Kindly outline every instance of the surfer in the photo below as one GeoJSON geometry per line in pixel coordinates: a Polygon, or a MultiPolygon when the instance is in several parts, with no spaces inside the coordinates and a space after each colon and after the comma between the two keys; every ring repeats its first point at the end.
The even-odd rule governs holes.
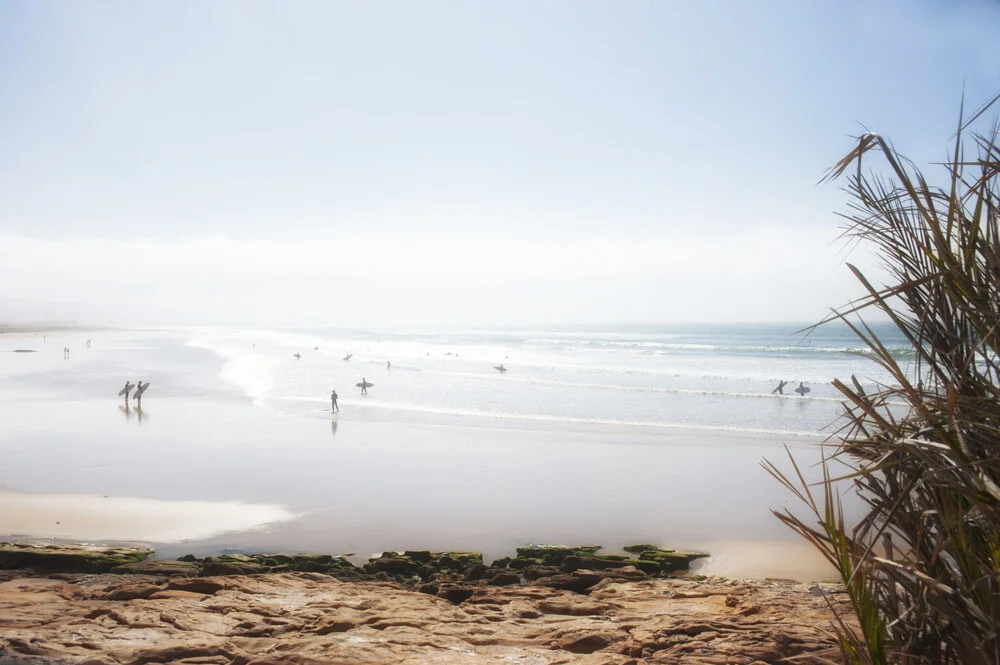
{"type": "Polygon", "coordinates": [[[294,354],[294,357],[296,357],[296,359],[300,359],[301,358],[301,354],[297,352],[297,353],[294,354]]]}
{"type": "Polygon", "coordinates": [[[331,393],[331,412],[339,412],[338,399],[338,395],[334,389],[331,393]]]}
{"type": "Polygon", "coordinates": [[[387,364],[387,369],[390,369],[391,367],[391,362],[389,361],[387,361],[386,366],[387,364]]]}
{"type": "Polygon", "coordinates": [[[144,385],[141,380],[137,382],[134,397],[138,407],[141,408],[142,396],[149,384],[148,382],[144,385]]]}
{"type": "Polygon", "coordinates": [[[785,380],[780,380],[778,386],[773,390],[771,394],[784,394],[783,391],[784,386],[786,386],[788,382],[784,381],[785,380]]]}
{"type": "Polygon", "coordinates": [[[345,362],[350,360],[353,354],[352,353],[348,353],[343,359],[345,362]]]}
{"type": "Polygon", "coordinates": [[[129,394],[134,386],[127,380],[123,390],[126,405],[128,404],[129,394]]]}
{"type": "Polygon", "coordinates": [[[91,348],[91,340],[88,339],[86,342],[86,348],[89,349],[91,348]]]}
{"type": "Polygon", "coordinates": [[[804,386],[801,381],[799,385],[794,391],[802,396],[803,396],[811,390],[810,388],[804,386]]]}
{"type": "Polygon", "coordinates": [[[368,384],[365,378],[364,376],[360,385],[361,389],[361,394],[363,395],[367,395],[367,388],[368,384]]]}
{"type": "Polygon", "coordinates": [[[507,370],[502,363],[500,365],[495,367],[495,369],[502,373],[506,372],[507,370]]]}

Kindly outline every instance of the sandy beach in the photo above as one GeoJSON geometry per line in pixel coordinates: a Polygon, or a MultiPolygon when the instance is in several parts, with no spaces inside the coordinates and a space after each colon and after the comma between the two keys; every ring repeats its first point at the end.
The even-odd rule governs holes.
{"type": "MultiPolygon", "coordinates": [[[[0,535],[68,541],[150,543],[162,557],[230,551],[284,551],[368,554],[403,548],[481,551],[487,560],[510,555],[515,547],[528,543],[596,543],[612,553],[635,541],[710,552],[714,556],[696,565],[699,572],[751,577],[830,578],[825,561],[789,533],[767,511],[785,505],[788,498],[758,464],[763,457],[782,461],[788,444],[808,468],[819,453],[814,444],[745,433],[692,431],[614,433],[496,426],[493,422],[443,418],[435,425],[358,420],[348,407],[336,418],[290,416],[263,409],[218,379],[222,361],[195,348],[169,359],[175,374],[155,365],[145,371],[155,384],[141,410],[114,398],[113,369],[130,376],[128,366],[160,350],[123,333],[72,333],[67,344],[83,349],[83,340],[92,337],[101,348],[64,360],[52,353],[18,354],[0,390],[0,416],[6,424],[0,443],[5,462],[0,489],[0,535]],[[94,400],[99,389],[109,396],[94,400]]],[[[23,341],[4,338],[3,348],[12,348],[23,341]]]]}

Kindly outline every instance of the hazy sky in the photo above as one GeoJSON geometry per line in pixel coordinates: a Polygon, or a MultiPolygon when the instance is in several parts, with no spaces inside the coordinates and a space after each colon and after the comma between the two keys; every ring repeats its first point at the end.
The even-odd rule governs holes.
{"type": "Polygon", "coordinates": [[[920,164],[945,159],[963,89],[971,107],[1000,91],[1000,2],[622,1],[372,2],[180,2],[0,0],[0,319],[49,313],[114,324],[260,323],[411,326],[763,320],[812,321],[858,292],[837,241],[844,198],[836,185],[816,185],[827,167],[848,151],[863,126],[890,136],[897,147],[920,164]]]}

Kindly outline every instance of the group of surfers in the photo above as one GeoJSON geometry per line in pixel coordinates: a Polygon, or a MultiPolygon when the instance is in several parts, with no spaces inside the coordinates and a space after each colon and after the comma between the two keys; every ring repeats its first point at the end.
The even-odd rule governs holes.
{"type": "Polygon", "coordinates": [[[142,396],[151,383],[148,382],[144,383],[140,380],[135,385],[127,381],[124,387],[119,394],[124,394],[126,406],[128,404],[131,391],[135,389],[133,397],[139,407],[141,407],[142,396]]]}

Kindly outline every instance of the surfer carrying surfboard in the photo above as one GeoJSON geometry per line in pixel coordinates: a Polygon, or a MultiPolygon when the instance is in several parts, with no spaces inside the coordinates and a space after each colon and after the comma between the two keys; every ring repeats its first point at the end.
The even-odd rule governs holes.
{"type": "Polygon", "coordinates": [[[794,391],[801,396],[803,396],[811,390],[810,388],[804,386],[801,381],[799,385],[794,391]]]}
{"type": "Polygon", "coordinates": [[[786,386],[788,382],[784,381],[785,380],[780,380],[778,386],[773,390],[771,394],[784,394],[783,391],[784,386],[786,386]]]}
{"type": "Polygon", "coordinates": [[[331,412],[339,412],[338,399],[338,395],[334,389],[331,393],[331,412]]]}
{"type": "Polygon", "coordinates": [[[361,394],[363,395],[367,395],[367,388],[369,384],[368,383],[365,378],[363,376],[362,381],[359,385],[361,389],[361,394]]]}
{"type": "Polygon", "coordinates": [[[124,395],[126,404],[127,406],[129,398],[129,394],[134,386],[127,380],[125,385],[122,390],[118,394],[119,396],[124,395]]]}
{"type": "Polygon", "coordinates": [[[144,385],[141,380],[137,382],[134,397],[138,407],[141,408],[142,395],[148,388],[150,384],[148,381],[144,385]]]}

